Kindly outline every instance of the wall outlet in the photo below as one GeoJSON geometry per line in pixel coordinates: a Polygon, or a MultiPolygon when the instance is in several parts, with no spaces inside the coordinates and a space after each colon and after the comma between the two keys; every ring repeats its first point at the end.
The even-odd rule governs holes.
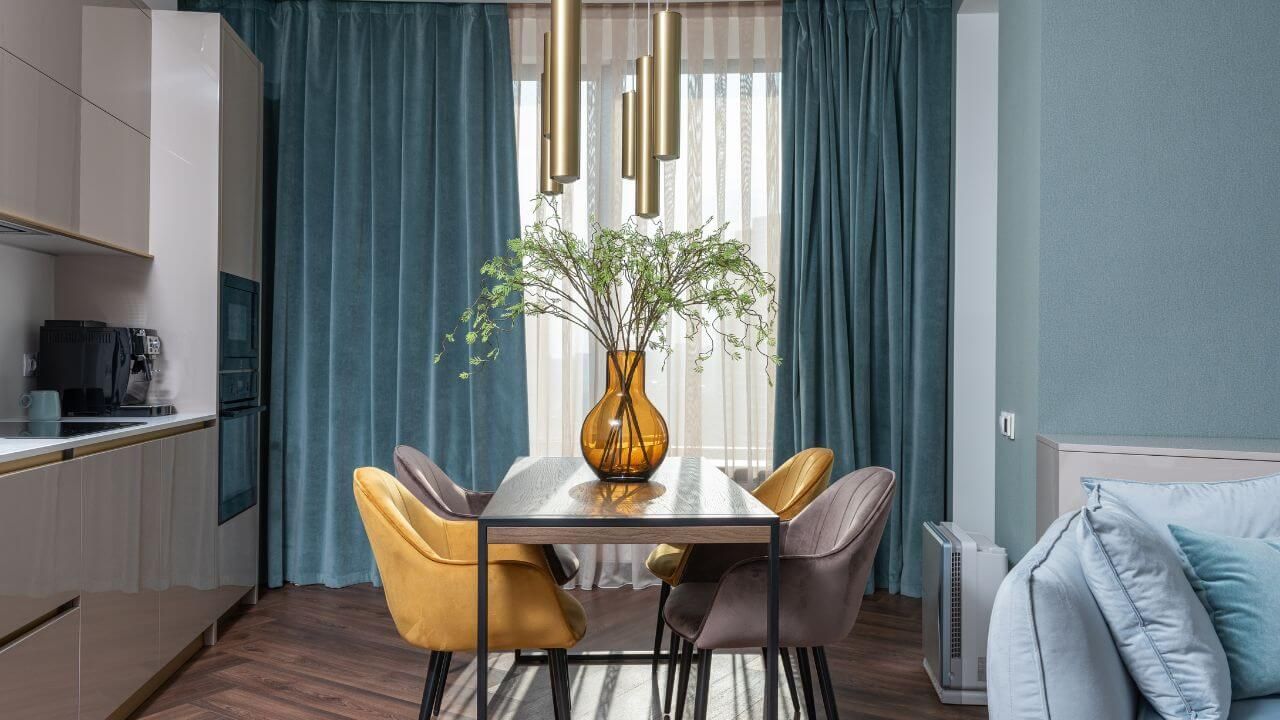
{"type": "Polygon", "coordinates": [[[36,375],[37,367],[37,358],[35,354],[31,353],[24,353],[23,358],[23,364],[22,377],[33,377],[36,375]]]}
{"type": "Polygon", "coordinates": [[[1015,414],[1011,412],[1003,411],[999,415],[999,428],[1002,436],[1010,440],[1015,440],[1015,414]]]}

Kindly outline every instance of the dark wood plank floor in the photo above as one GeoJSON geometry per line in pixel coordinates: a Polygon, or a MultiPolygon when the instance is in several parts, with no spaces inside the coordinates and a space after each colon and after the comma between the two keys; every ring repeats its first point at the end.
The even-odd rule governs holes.
{"type": "MultiPolygon", "coordinates": [[[[134,716],[151,720],[296,720],[301,718],[414,720],[427,666],[426,654],[407,646],[398,636],[388,614],[381,591],[368,585],[337,590],[296,586],[263,594],[260,604],[225,622],[219,644],[202,650],[134,716]]],[[[985,708],[957,708],[939,704],[920,664],[919,601],[879,594],[865,600],[855,632],[840,645],[827,648],[842,718],[900,718],[949,719],[986,718],[985,708]]],[[[653,676],[648,666],[573,666],[573,716],[593,720],[659,718],[663,673],[653,676]]],[[[574,593],[588,610],[589,632],[579,649],[645,649],[651,644],[657,591],[622,589],[574,593]]],[[[763,665],[757,652],[717,656],[713,665],[713,692],[709,717],[719,720],[762,717],[763,665]]],[[[528,666],[513,668],[511,654],[491,655],[492,718],[551,718],[549,683],[544,669],[528,666]]],[[[457,654],[449,676],[442,718],[474,718],[474,658],[457,654]]],[[[792,717],[789,700],[780,703],[786,718],[792,717]]]]}

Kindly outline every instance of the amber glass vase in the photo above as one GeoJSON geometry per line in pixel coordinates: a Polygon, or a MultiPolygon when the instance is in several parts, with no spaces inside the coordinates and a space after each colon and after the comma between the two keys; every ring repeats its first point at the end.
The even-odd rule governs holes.
{"type": "Polygon", "coordinates": [[[607,385],[603,396],[587,416],[581,429],[581,448],[585,460],[602,480],[613,482],[645,482],[662,462],[668,450],[668,430],[664,419],[645,394],[645,361],[643,352],[614,351],[607,353],[607,385]]]}

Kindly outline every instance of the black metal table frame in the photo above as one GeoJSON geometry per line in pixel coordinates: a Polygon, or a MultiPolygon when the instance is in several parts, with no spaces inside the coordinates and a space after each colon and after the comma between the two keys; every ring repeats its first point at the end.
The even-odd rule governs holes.
{"type": "MultiPolygon", "coordinates": [[[[476,698],[477,718],[488,718],[488,562],[489,530],[494,527],[511,528],[584,528],[601,527],[617,529],[633,528],[659,531],[664,528],[716,527],[768,527],[771,532],[768,547],[766,676],[764,720],[778,720],[780,521],[779,517],[703,516],[692,518],[660,517],[625,520],[616,518],[561,517],[487,518],[482,515],[478,520],[477,562],[477,607],[476,698]]],[[[596,664],[612,662],[652,662],[659,657],[650,652],[638,653],[584,653],[570,656],[570,661],[582,664],[596,664]]]]}

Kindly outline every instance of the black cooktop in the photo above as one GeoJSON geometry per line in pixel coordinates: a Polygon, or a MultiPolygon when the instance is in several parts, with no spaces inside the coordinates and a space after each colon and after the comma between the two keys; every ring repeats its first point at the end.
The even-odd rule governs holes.
{"type": "Polygon", "coordinates": [[[101,421],[0,421],[0,439],[56,439],[71,438],[111,430],[140,426],[146,424],[141,422],[101,421]]]}

